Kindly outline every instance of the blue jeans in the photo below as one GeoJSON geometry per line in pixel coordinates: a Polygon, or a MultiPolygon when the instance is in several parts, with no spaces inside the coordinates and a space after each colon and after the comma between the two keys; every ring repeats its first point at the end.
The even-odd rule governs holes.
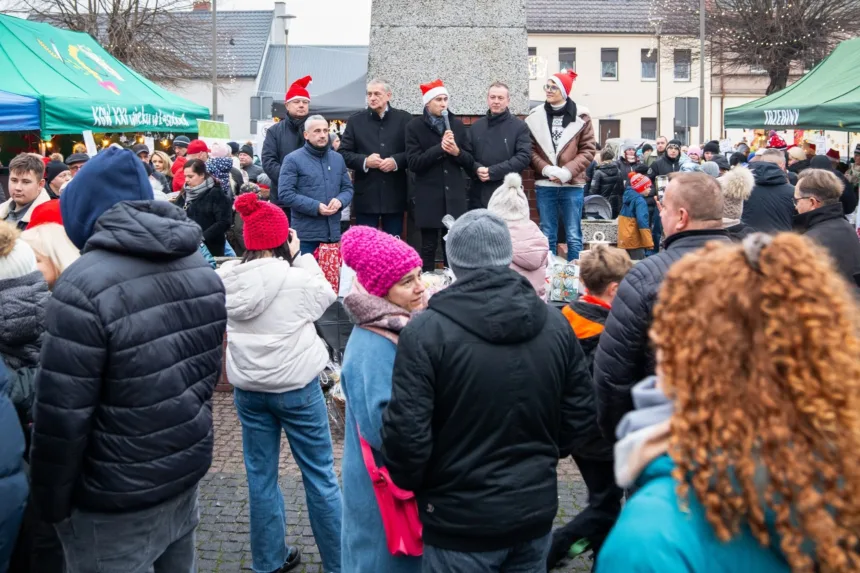
{"type": "Polygon", "coordinates": [[[581,223],[584,200],[584,186],[560,187],[543,186],[537,185],[536,190],[537,205],[540,218],[540,229],[548,239],[551,251],[556,253],[558,220],[559,212],[561,212],[568,250],[567,261],[577,260],[582,246],[582,234],[581,223]]]}
{"type": "Polygon", "coordinates": [[[284,499],[278,483],[278,473],[281,431],[285,431],[293,455],[301,471],[307,502],[310,523],[326,572],[337,573],[341,572],[341,548],[342,498],[334,468],[332,444],[327,410],[319,380],[315,379],[302,389],[279,393],[252,392],[235,388],[234,400],[242,428],[243,453],[248,480],[250,501],[250,530],[253,571],[260,573],[275,571],[285,564],[289,551],[285,539],[286,532],[284,499]]]}
{"type": "Polygon", "coordinates": [[[300,254],[308,254],[313,255],[317,248],[320,246],[321,242],[317,241],[304,241],[300,240],[300,254]]]}
{"type": "Polygon", "coordinates": [[[422,565],[422,573],[538,573],[546,571],[546,560],[551,540],[551,533],[531,541],[521,543],[507,549],[496,551],[468,553],[442,549],[425,544],[422,565]]]}
{"type": "Polygon", "coordinates": [[[363,214],[355,213],[355,219],[356,225],[371,226],[369,227],[378,228],[380,217],[382,224],[382,230],[387,233],[394,236],[399,237],[403,237],[403,213],[387,214],[375,215],[377,214],[363,214]]]}
{"type": "Polygon", "coordinates": [[[225,240],[225,244],[224,255],[230,257],[236,257],[237,255],[235,251],[232,247],[229,242],[225,240]]]}
{"type": "Polygon", "coordinates": [[[148,509],[122,513],[91,513],[74,510],[69,518],[55,525],[65,556],[67,573],[177,573],[195,573],[197,569],[194,532],[199,521],[197,486],[175,498],[148,509]]]}
{"type": "Polygon", "coordinates": [[[655,211],[654,219],[651,225],[652,237],[654,244],[654,248],[646,253],[649,256],[657,253],[660,249],[660,244],[663,232],[662,223],[659,212],[655,211]]]}

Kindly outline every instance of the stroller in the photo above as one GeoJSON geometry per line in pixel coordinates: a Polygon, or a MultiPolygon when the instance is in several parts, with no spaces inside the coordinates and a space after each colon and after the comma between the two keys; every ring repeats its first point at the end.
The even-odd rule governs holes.
{"type": "Polygon", "coordinates": [[[609,220],[613,220],[613,210],[609,200],[601,195],[591,195],[584,198],[583,213],[583,219],[609,220]]]}

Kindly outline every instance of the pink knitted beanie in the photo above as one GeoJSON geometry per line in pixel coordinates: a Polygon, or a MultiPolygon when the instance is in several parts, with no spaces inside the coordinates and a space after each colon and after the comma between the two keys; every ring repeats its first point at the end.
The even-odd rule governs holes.
{"type": "Polygon", "coordinates": [[[353,226],[341,238],[341,251],[344,263],[355,271],[359,283],[371,294],[378,297],[385,297],[389,290],[409,272],[423,264],[417,251],[396,237],[367,226],[353,226]]]}

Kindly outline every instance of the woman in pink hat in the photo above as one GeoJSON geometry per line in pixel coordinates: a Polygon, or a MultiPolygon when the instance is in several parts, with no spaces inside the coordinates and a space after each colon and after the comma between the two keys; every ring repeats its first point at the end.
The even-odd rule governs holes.
{"type": "Polygon", "coordinates": [[[362,452],[362,441],[369,446],[377,465],[381,464],[381,446],[382,414],[391,396],[393,368],[399,334],[406,325],[414,312],[424,306],[424,287],[420,277],[422,260],[417,251],[399,239],[370,227],[358,226],[350,229],[342,237],[341,250],[345,264],[356,272],[353,292],[344,299],[344,304],[355,326],[345,350],[342,374],[342,383],[346,398],[345,443],[342,464],[344,503],[342,546],[343,571],[357,572],[418,573],[421,569],[421,557],[395,556],[389,552],[380,511],[362,452]]]}
{"type": "Polygon", "coordinates": [[[308,506],[310,522],[325,572],[341,572],[341,493],[334,470],[333,450],[327,411],[318,376],[328,362],[328,353],[313,324],[337,298],[312,255],[299,255],[299,240],[281,209],[259,199],[255,193],[239,195],[234,207],[244,221],[243,234],[247,250],[242,261],[230,261],[218,270],[225,287],[228,316],[226,366],[227,377],[234,387],[234,400],[242,428],[244,459],[249,483],[251,549],[254,572],[286,572],[300,563],[299,549],[285,544],[285,512],[283,496],[278,485],[278,472],[281,432],[285,431],[293,455],[301,470],[308,506]]]}

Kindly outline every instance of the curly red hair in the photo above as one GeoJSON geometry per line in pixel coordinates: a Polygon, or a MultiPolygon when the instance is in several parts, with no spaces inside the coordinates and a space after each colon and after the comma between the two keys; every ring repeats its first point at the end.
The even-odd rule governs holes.
{"type": "Polygon", "coordinates": [[[657,349],[659,375],[665,392],[675,403],[669,452],[674,461],[679,499],[687,499],[692,488],[718,538],[727,542],[746,523],[763,547],[773,543],[766,522],[773,521],[781,550],[793,570],[860,571],[860,558],[857,551],[860,522],[860,310],[849,286],[837,272],[826,253],[801,236],[786,233],[775,237],[751,263],[742,246],[713,244],[680,260],[670,269],[659,296],[651,337],[657,349]]]}

